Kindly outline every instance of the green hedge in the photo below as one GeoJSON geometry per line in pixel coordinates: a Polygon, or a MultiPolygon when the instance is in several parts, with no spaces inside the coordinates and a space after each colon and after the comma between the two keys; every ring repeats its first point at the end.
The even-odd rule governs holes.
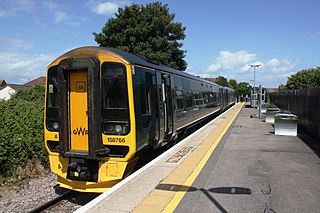
{"type": "Polygon", "coordinates": [[[32,176],[39,166],[39,162],[44,167],[48,167],[48,160],[47,153],[44,146],[43,116],[44,104],[44,87],[39,86],[28,90],[20,91],[7,101],[0,101],[0,173],[2,178],[19,175],[28,176],[32,176]]]}

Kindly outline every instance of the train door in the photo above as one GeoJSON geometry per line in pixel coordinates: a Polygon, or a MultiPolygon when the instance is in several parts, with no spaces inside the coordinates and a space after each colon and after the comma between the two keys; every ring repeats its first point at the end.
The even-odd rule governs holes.
{"type": "Polygon", "coordinates": [[[221,112],[224,111],[225,107],[225,100],[224,93],[222,88],[219,88],[220,98],[220,110],[221,112]]]}
{"type": "Polygon", "coordinates": [[[58,112],[58,120],[60,125],[59,130],[59,143],[61,156],[77,157],[81,157],[90,159],[94,159],[105,156],[111,151],[103,147],[101,132],[101,102],[100,79],[100,61],[96,58],[69,58],[61,61],[57,68],[57,85],[59,85],[58,89],[58,112]]]}
{"type": "Polygon", "coordinates": [[[69,112],[70,132],[71,130],[70,139],[70,147],[71,151],[88,151],[88,105],[87,84],[87,70],[80,70],[78,71],[70,71],[69,74],[69,86],[68,84],[69,90],[69,112]]]}
{"type": "Polygon", "coordinates": [[[167,137],[170,137],[173,133],[173,96],[171,88],[172,84],[170,75],[166,74],[161,74],[161,84],[163,105],[164,121],[164,126],[163,124],[164,131],[166,138],[164,139],[170,139],[167,137]]]}

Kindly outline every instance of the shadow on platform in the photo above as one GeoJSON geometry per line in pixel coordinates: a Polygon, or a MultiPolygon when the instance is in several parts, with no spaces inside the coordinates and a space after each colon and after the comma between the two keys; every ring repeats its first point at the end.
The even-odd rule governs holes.
{"type": "Polygon", "coordinates": [[[222,212],[224,213],[228,212],[210,193],[226,194],[233,195],[250,195],[251,193],[251,189],[242,187],[218,187],[207,189],[200,188],[200,189],[190,186],[192,187],[182,185],[168,184],[157,184],[156,189],[169,191],[182,192],[190,192],[199,191],[203,192],[206,197],[222,212]]]}
{"type": "Polygon", "coordinates": [[[299,133],[298,136],[298,138],[302,140],[318,157],[319,159],[320,157],[320,142],[303,133],[299,133]]]}

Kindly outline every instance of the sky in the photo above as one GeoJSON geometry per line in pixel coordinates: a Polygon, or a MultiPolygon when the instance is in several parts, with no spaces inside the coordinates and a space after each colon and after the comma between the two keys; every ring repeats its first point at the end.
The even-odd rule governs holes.
{"type": "MultiPolygon", "coordinates": [[[[240,0],[199,0],[195,1],[177,0],[160,1],[168,5],[170,13],[175,13],[175,22],[181,22],[186,28],[186,38],[182,41],[183,45],[182,49],[187,51],[185,59],[188,65],[186,72],[203,77],[213,77],[223,76],[228,79],[235,79],[239,82],[245,82],[266,87],[276,87],[287,82],[287,78],[301,70],[320,66],[320,0],[240,0]],[[254,69],[248,65],[262,65],[255,70],[256,77],[254,82],[254,69]]],[[[113,17],[118,8],[134,4],[144,5],[155,1],[143,0],[24,0],[0,0],[0,78],[8,83],[23,84],[40,76],[44,76],[46,68],[52,61],[64,53],[72,49],[83,46],[97,46],[92,32],[99,33],[109,18],[113,17]]]]}

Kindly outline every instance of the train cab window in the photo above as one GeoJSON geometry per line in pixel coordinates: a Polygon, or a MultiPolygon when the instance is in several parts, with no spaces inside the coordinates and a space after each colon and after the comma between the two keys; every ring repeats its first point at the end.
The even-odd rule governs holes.
{"type": "Polygon", "coordinates": [[[105,134],[118,135],[125,135],[129,133],[129,114],[128,93],[125,66],[119,63],[106,62],[102,64],[102,114],[103,130],[105,134]]]}
{"type": "Polygon", "coordinates": [[[54,66],[49,68],[47,78],[47,90],[46,111],[46,126],[49,131],[58,131],[59,129],[58,116],[58,95],[57,70],[57,66],[54,66]]]}
{"type": "Polygon", "coordinates": [[[56,81],[57,75],[57,67],[55,66],[56,67],[51,67],[48,71],[48,82],[47,86],[48,96],[47,103],[47,107],[52,108],[57,107],[57,79],[56,81]]]}
{"type": "Polygon", "coordinates": [[[111,63],[105,63],[103,64],[107,64],[107,66],[103,66],[103,82],[104,104],[104,108],[107,109],[127,109],[128,107],[128,101],[126,84],[125,71],[124,66],[111,63]]]}
{"type": "Polygon", "coordinates": [[[150,89],[149,87],[140,87],[140,101],[141,115],[151,114],[151,110],[150,89]]]}
{"type": "Polygon", "coordinates": [[[183,92],[182,90],[176,90],[176,96],[177,110],[183,110],[184,108],[183,92]]]}
{"type": "Polygon", "coordinates": [[[186,108],[190,108],[193,107],[193,96],[191,91],[187,91],[189,92],[186,92],[185,98],[186,102],[186,108]]]}

